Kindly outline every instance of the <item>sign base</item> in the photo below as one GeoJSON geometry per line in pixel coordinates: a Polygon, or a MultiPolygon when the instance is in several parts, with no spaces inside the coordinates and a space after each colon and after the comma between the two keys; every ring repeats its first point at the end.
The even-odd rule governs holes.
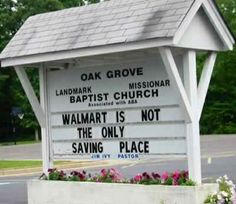
{"type": "Polygon", "coordinates": [[[102,183],[78,182],[49,181],[30,180],[32,181],[28,181],[28,204],[66,204],[102,204],[106,203],[119,204],[123,203],[136,204],[158,204],[162,203],[167,204],[181,204],[185,203],[198,204],[202,204],[209,194],[211,194],[218,190],[218,184],[207,184],[196,186],[164,186],[152,185],[148,186],[144,185],[126,184],[102,183]]]}

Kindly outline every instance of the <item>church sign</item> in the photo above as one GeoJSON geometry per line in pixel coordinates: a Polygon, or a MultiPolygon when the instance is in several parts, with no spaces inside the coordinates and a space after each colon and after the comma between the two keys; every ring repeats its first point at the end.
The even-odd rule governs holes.
{"type": "Polygon", "coordinates": [[[164,0],[152,1],[135,0],[123,1],[110,0],[101,3],[35,15],[28,18],[0,55],[1,67],[13,67],[21,83],[41,128],[43,170],[45,174],[52,167],[54,159],[139,159],[161,156],[186,156],[188,164],[189,178],[201,184],[200,130],[199,123],[218,52],[233,50],[235,42],[234,36],[223,19],[214,0],[200,1],[190,0],[168,1],[164,0]],[[39,68],[40,102],[27,75],[25,68],[39,68]],[[197,78],[197,54],[205,54],[201,75],[197,78]]]}
{"type": "Polygon", "coordinates": [[[49,107],[51,114],[51,130],[54,158],[60,158],[79,159],[83,158],[88,159],[136,159],[158,155],[186,155],[186,131],[184,117],[178,103],[178,99],[174,91],[163,64],[161,60],[149,59],[151,60],[124,64],[117,64],[87,67],[74,67],[69,69],[57,70],[51,70],[48,74],[49,98],[49,107]]]}

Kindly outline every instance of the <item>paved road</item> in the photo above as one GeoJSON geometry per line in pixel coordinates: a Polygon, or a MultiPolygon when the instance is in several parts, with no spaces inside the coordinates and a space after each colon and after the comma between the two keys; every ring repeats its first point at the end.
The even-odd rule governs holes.
{"type": "Polygon", "coordinates": [[[17,160],[28,159],[37,160],[42,158],[41,147],[41,143],[37,143],[35,144],[17,145],[4,146],[0,146],[0,160],[4,160],[2,159],[9,160],[17,160]]]}
{"type": "Polygon", "coordinates": [[[32,178],[26,177],[16,177],[12,178],[1,178],[0,181],[0,204],[27,204],[27,191],[26,180],[30,179],[32,178]]]}
{"type": "MultiPolygon", "coordinates": [[[[236,184],[236,147],[236,135],[234,136],[220,136],[214,137],[210,136],[202,137],[201,141],[202,161],[202,173],[204,182],[214,182],[215,179],[224,174],[227,174],[236,184]]],[[[137,173],[140,173],[144,171],[150,172],[155,171],[162,172],[166,170],[171,171],[177,169],[187,169],[187,161],[183,159],[164,159],[166,160],[158,159],[153,159],[151,160],[144,160],[136,162],[131,162],[127,164],[117,165],[117,167],[122,173],[126,177],[131,177],[137,173]]],[[[27,198],[26,181],[29,179],[35,178],[39,175],[36,176],[4,178],[0,178],[0,204],[27,204],[27,198]]],[[[34,159],[41,158],[36,156],[33,152],[40,151],[39,145],[37,146],[30,146],[22,148],[22,152],[19,154],[12,147],[7,147],[12,150],[10,155],[15,159],[17,159],[17,155],[21,155],[22,158],[27,159],[31,159],[32,156],[34,159]],[[25,157],[23,152],[27,153],[25,157]],[[30,152],[29,154],[26,152],[30,152]]],[[[5,154],[7,159],[7,151],[4,151],[0,146],[0,155],[5,154]]],[[[98,172],[101,168],[96,169],[91,169],[90,172],[98,172]]]]}

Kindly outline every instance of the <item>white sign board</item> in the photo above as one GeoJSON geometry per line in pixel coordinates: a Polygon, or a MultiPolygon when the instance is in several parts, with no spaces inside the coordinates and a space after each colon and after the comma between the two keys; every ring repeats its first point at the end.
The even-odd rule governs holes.
{"type": "Polygon", "coordinates": [[[168,77],[163,64],[159,61],[154,59],[150,60],[146,60],[142,62],[89,67],[76,67],[68,69],[49,71],[47,76],[49,96],[50,121],[51,127],[50,131],[52,136],[54,158],[83,159],[136,159],[144,157],[159,155],[186,155],[186,128],[184,120],[184,116],[179,106],[179,102],[168,77]]]}

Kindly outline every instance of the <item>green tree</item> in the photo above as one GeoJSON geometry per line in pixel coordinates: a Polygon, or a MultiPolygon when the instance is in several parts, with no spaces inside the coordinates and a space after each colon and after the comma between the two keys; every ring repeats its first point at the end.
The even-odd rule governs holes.
{"type": "MultiPolygon", "coordinates": [[[[8,0],[2,0],[0,4],[0,51],[3,49],[12,37],[28,17],[35,14],[50,11],[58,10],[64,8],[62,2],[55,0],[36,0],[32,1],[28,0],[20,0],[16,1],[8,0]]],[[[20,83],[19,82],[13,69],[12,68],[0,69],[0,89],[1,93],[0,108],[0,127],[4,126],[6,129],[1,132],[4,132],[4,136],[10,132],[11,116],[11,108],[14,106],[21,107],[25,114],[25,118],[21,121],[21,125],[25,128],[35,129],[39,126],[32,111],[27,98],[25,95],[20,83]],[[7,131],[6,127],[8,127],[7,131]]],[[[35,71],[29,70],[28,71],[32,83],[35,88],[36,92],[38,92],[38,83],[37,72],[35,75],[35,71]]]]}
{"type": "Polygon", "coordinates": [[[80,0],[61,0],[59,1],[63,4],[65,8],[68,8],[80,6],[84,5],[84,1],[80,0]]]}
{"type": "MultiPolygon", "coordinates": [[[[219,54],[218,56],[210,86],[201,122],[202,132],[206,134],[215,133],[236,133],[236,77],[235,73],[236,63],[236,49],[232,50],[234,51],[224,52],[219,54]]],[[[233,33],[236,34],[236,0],[218,0],[217,2],[221,11],[233,33]]]]}

